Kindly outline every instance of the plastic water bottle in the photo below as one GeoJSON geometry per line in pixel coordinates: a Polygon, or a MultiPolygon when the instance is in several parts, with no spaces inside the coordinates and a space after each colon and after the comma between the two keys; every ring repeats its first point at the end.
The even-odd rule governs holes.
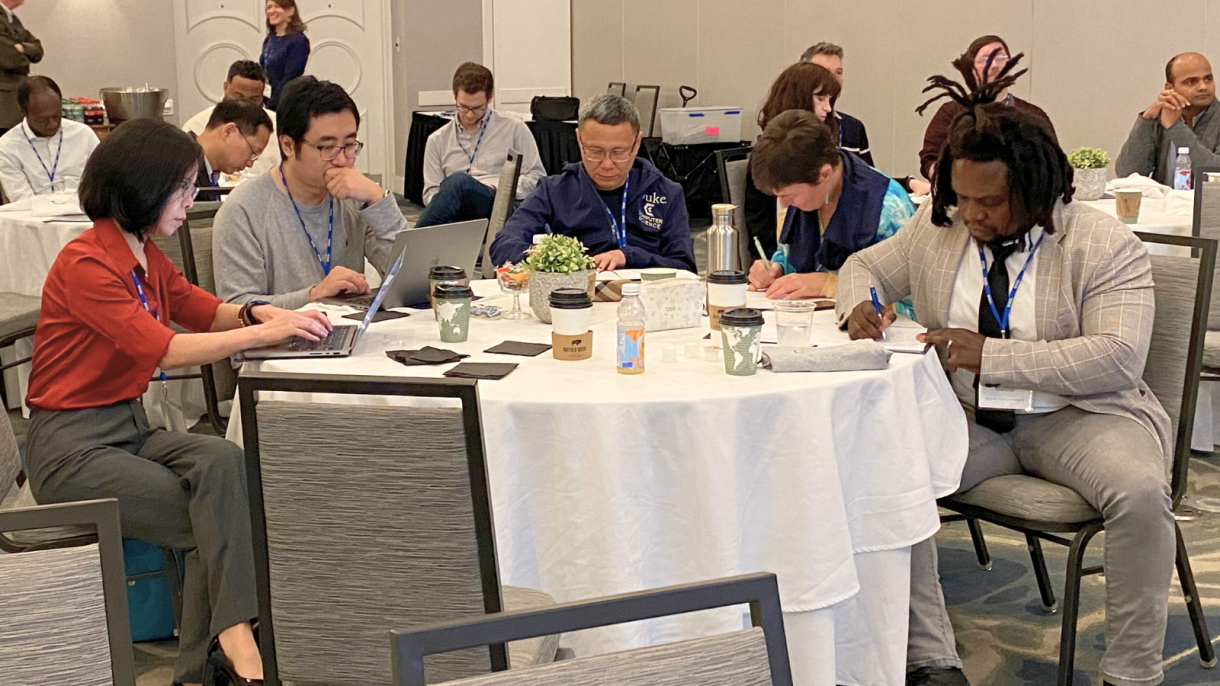
{"type": "Polygon", "coordinates": [[[1173,187],[1176,190],[1191,190],[1192,186],[1192,165],[1189,147],[1178,147],[1174,168],[1173,187]]]}
{"type": "Polygon", "coordinates": [[[621,374],[642,374],[645,370],[645,309],[639,297],[640,284],[629,283],[622,286],[622,299],[618,307],[616,369],[621,374]]]}

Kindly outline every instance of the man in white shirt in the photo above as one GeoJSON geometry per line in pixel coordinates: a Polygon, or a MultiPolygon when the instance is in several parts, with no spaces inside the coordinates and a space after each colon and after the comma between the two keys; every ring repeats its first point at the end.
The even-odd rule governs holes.
{"type": "Polygon", "coordinates": [[[457,113],[454,121],[430,135],[425,148],[423,200],[426,208],[416,225],[420,227],[490,217],[497,184],[509,151],[522,155],[522,167],[517,189],[517,198],[525,198],[546,174],[532,134],[524,122],[499,115],[489,108],[494,95],[494,77],[486,67],[468,61],[458,68],[452,81],[457,113]]]}
{"type": "MultiPolygon", "coordinates": [[[[937,347],[968,421],[969,449],[958,489],[961,494],[996,476],[1029,474],[1073,490],[1105,519],[1106,650],[1099,667],[1106,685],[1143,686],[1160,682],[1170,583],[1175,559],[1175,531],[1168,476],[1173,441],[1170,418],[1142,378],[1150,345],[1155,304],[1151,264],[1143,244],[1127,227],[1108,215],[1072,202],[1072,171],[1062,150],[1038,117],[994,101],[995,94],[1015,80],[1003,74],[981,92],[950,96],[964,111],[955,117],[940,157],[932,197],[896,236],[850,256],[840,271],[837,309],[853,339],[879,339],[892,317],[878,314],[869,287],[884,304],[911,296],[919,323],[930,328],[923,340],[937,347]]],[[[966,686],[939,583],[935,540],[929,538],[912,546],[907,686],[966,686]]]]}
{"type": "MultiPolygon", "coordinates": [[[[246,100],[263,107],[271,121],[273,133],[276,127],[276,113],[264,108],[264,95],[267,84],[267,76],[263,68],[256,62],[248,60],[238,60],[230,66],[226,80],[222,87],[224,100],[246,100]]],[[[264,173],[279,165],[281,158],[278,146],[270,146],[246,172],[247,178],[264,173]]],[[[191,117],[182,127],[184,131],[198,135],[203,133],[216,106],[211,106],[191,117]]]]}
{"type": "Polygon", "coordinates": [[[10,202],[59,190],[74,188],[81,178],[86,162],[100,141],[94,131],[82,123],[62,119],[62,96],[59,86],[49,77],[35,76],[27,79],[17,88],[17,102],[24,116],[23,121],[0,137],[0,186],[10,202]]]}

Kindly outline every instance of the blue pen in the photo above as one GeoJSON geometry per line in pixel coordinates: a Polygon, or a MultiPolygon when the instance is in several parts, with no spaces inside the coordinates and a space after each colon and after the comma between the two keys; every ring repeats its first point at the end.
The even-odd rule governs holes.
{"type": "MultiPolygon", "coordinates": [[[[875,287],[870,286],[871,299],[878,315],[884,324],[884,318],[882,308],[875,287]]],[[[883,329],[882,334],[882,339],[887,340],[886,332],[883,329]]]]}

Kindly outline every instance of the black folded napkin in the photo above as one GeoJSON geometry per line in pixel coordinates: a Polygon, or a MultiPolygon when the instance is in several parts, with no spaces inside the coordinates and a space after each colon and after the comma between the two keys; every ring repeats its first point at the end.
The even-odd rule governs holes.
{"type": "Polygon", "coordinates": [[[484,351],[486,353],[533,357],[550,350],[552,346],[548,344],[532,343],[513,341],[506,341],[484,351]]]}
{"type": "Polygon", "coordinates": [[[468,363],[464,362],[445,372],[443,376],[455,378],[467,378],[493,380],[502,379],[518,367],[517,363],[468,363]]]}
{"type": "Polygon", "coordinates": [[[470,356],[449,350],[428,346],[418,350],[400,350],[386,351],[387,356],[406,366],[438,365],[456,362],[470,356]]]}
{"type": "MultiPolygon", "coordinates": [[[[371,323],[376,323],[387,320],[409,317],[409,313],[405,313],[386,310],[380,310],[373,315],[371,323]]],[[[366,311],[362,311],[344,315],[343,316],[344,319],[349,319],[362,322],[366,315],[366,311]]]]}
{"type": "MultiPolygon", "coordinates": [[[[417,310],[428,310],[432,309],[431,302],[426,300],[420,303],[407,304],[402,307],[417,310]]],[[[472,302],[478,301],[482,299],[482,296],[472,296],[472,302]]]]}

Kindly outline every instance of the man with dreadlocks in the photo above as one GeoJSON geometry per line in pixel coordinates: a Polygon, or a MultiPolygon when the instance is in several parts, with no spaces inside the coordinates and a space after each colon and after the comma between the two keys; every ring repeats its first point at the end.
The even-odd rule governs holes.
{"type": "MultiPolygon", "coordinates": [[[[942,96],[962,106],[934,169],[932,197],[897,235],[850,256],[839,273],[838,313],[853,339],[879,339],[894,316],[879,317],[869,297],[872,286],[885,304],[911,296],[918,321],[929,329],[923,340],[936,346],[969,422],[969,452],[959,485],[962,493],[993,477],[1027,473],[1071,489],[1104,516],[1106,533],[1107,647],[1100,669],[1107,684],[1133,686],[1159,683],[1167,613],[1167,596],[1175,555],[1175,535],[1166,465],[1171,451],[1170,419],[1141,377],[1149,348],[1154,310],[1152,268],[1143,244],[1121,222],[1072,201],[1072,172],[1064,154],[1042,123],[1029,114],[993,101],[1016,80],[1017,55],[996,78],[980,84],[966,55],[954,62],[967,87],[937,75],[929,80],[942,96]]],[[[907,684],[966,685],[940,586],[933,538],[913,546],[907,684]]]]}

